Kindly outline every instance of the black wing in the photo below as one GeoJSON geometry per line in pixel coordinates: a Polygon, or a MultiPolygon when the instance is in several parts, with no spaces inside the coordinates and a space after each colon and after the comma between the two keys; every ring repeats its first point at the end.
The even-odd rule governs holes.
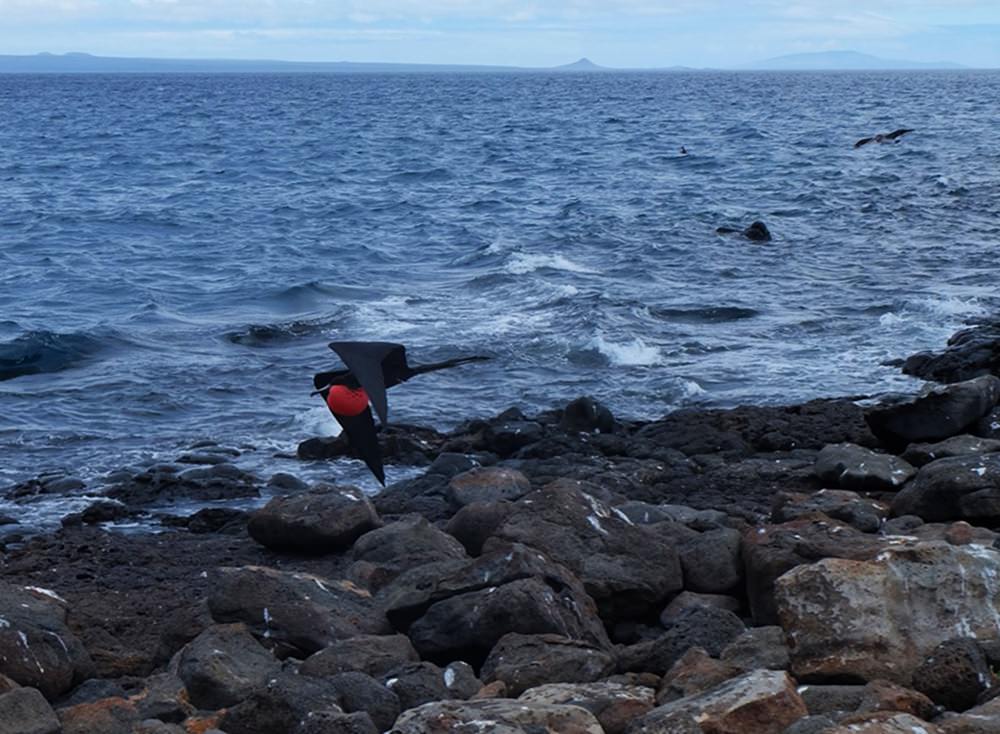
{"type": "Polygon", "coordinates": [[[869,137],[858,140],[854,145],[853,148],[858,148],[864,145],[873,141],[875,139],[872,137],[869,137]]]}
{"type": "Polygon", "coordinates": [[[375,426],[371,411],[366,405],[364,410],[354,416],[348,416],[332,413],[345,432],[351,445],[381,484],[385,487],[385,477],[382,457],[375,426]]]}
{"type": "Polygon", "coordinates": [[[905,134],[913,131],[913,129],[898,129],[889,133],[884,136],[885,138],[894,140],[899,137],[905,134]]]}
{"type": "Polygon", "coordinates": [[[397,384],[400,380],[387,379],[382,363],[386,361],[398,370],[400,365],[406,366],[405,349],[402,345],[384,342],[333,342],[328,345],[341,359],[367,394],[383,425],[387,424],[387,406],[386,387],[397,384]]]}

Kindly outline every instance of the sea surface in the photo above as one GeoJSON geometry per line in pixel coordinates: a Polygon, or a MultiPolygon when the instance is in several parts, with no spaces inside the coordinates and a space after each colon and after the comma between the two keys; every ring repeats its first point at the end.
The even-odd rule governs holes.
{"type": "MultiPolygon", "coordinates": [[[[741,73],[154,75],[0,76],[0,488],[54,470],[90,480],[110,470],[174,456],[199,440],[239,447],[248,468],[349,479],[372,491],[378,486],[355,461],[321,466],[272,457],[336,427],[319,398],[310,397],[312,373],[336,366],[331,340],[385,340],[403,343],[416,363],[470,354],[490,355],[492,361],[418,377],[390,392],[390,420],[449,429],[466,418],[490,416],[513,405],[531,413],[591,394],[624,418],[653,419],[681,406],[791,403],[812,398],[917,389],[919,384],[882,362],[942,344],[964,321],[998,311],[997,254],[1000,224],[1000,72],[741,73]],[[765,245],[715,233],[716,226],[744,227],[759,218],[775,237],[765,245]],[[896,143],[852,148],[856,139],[902,127],[915,129],[896,143]]],[[[414,470],[389,466],[389,482],[414,470]]]]}

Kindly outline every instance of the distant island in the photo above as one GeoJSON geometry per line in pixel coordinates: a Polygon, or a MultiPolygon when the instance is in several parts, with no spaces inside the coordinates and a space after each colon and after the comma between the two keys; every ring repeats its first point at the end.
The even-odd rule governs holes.
{"type": "Polygon", "coordinates": [[[752,70],[899,70],[962,69],[967,67],[951,62],[919,62],[903,60],[886,59],[853,51],[828,51],[822,52],[784,55],[747,65],[741,68],[752,70]]]}
{"type": "MultiPolygon", "coordinates": [[[[495,72],[518,73],[597,73],[615,71],[693,72],[714,70],[679,66],[648,68],[615,68],[598,65],[587,58],[582,58],[572,63],[551,67],[528,67],[491,65],[422,64],[342,61],[330,62],[306,62],[269,60],[138,58],[97,56],[85,53],[40,53],[32,55],[0,55],[0,73],[64,74],[79,73],[394,73],[486,73],[495,72]]],[[[962,69],[961,65],[948,62],[928,63],[885,59],[851,51],[835,51],[781,56],[740,67],[731,70],[881,70],[962,69]]]]}

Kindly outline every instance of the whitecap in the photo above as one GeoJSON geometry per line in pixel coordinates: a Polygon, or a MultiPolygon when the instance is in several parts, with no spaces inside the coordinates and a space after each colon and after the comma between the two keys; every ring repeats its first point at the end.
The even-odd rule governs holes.
{"type": "Polygon", "coordinates": [[[530,273],[543,268],[578,273],[588,273],[592,274],[597,272],[573,261],[561,254],[540,254],[514,253],[506,264],[503,270],[509,274],[520,275],[530,273]]]}
{"type": "Polygon", "coordinates": [[[337,437],[341,432],[341,427],[333,417],[325,405],[319,405],[296,415],[294,419],[295,425],[300,428],[303,435],[327,437],[337,437]]]}
{"type": "Polygon", "coordinates": [[[642,339],[637,337],[626,343],[616,343],[607,341],[602,334],[598,334],[588,342],[588,347],[596,350],[606,357],[613,366],[649,366],[663,364],[663,356],[657,347],[647,345],[642,339]]]}

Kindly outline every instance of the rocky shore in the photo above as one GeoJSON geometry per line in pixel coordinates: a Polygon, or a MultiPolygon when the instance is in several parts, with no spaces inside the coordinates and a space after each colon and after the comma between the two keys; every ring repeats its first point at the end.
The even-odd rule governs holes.
{"type": "MultiPolygon", "coordinates": [[[[0,520],[6,545],[0,556],[0,734],[436,734],[440,733],[691,734],[988,734],[1000,731],[1000,535],[1000,330],[988,323],[956,337],[943,354],[911,356],[903,369],[938,382],[911,396],[820,400],[794,406],[678,411],[649,424],[620,420],[589,398],[534,417],[512,410],[488,420],[472,420],[450,433],[396,425],[381,436],[387,460],[426,466],[424,473],[371,497],[335,481],[306,484],[290,474],[256,477],[235,466],[239,451],[206,443],[169,462],[109,476],[95,499],[51,534],[19,533],[16,515],[0,520]],[[171,500],[234,500],[272,496],[260,509],[208,508],[187,517],[162,513],[171,500]],[[162,533],[109,532],[105,524],[148,515],[157,507],[162,533]]],[[[96,493],[70,477],[43,476],[3,492],[25,506],[46,494],[96,493]]],[[[350,449],[339,439],[309,439],[298,448],[302,459],[344,457],[350,449]]]]}

